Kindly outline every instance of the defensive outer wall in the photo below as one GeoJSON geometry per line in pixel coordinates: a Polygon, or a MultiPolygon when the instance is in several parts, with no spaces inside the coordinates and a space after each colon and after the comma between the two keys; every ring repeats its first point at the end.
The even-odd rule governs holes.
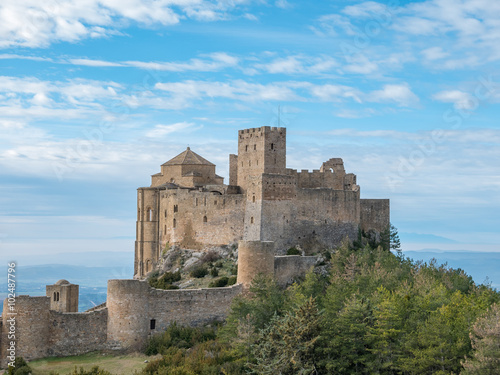
{"type": "Polygon", "coordinates": [[[15,341],[16,355],[31,360],[52,356],[78,355],[97,350],[124,350],[129,351],[142,349],[151,336],[161,332],[173,322],[184,325],[197,326],[214,321],[221,321],[226,318],[233,299],[248,287],[256,275],[260,273],[275,277],[279,284],[286,285],[312,268],[318,259],[313,256],[274,256],[274,246],[273,242],[249,241],[240,241],[238,247],[239,255],[237,284],[229,287],[200,289],[166,290],[151,288],[147,281],[134,279],[124,280],[108,280],[107,302],[85,312],[67,312],[70,306],[74,308],[75,301],[59,303],[62,297],[56,293],[66,286],[74,290],[77,285],[69,284],[65,279],[47,287],[47,296],[36,297],[20,296],[16,298],[16,319],[15,340],[9,339],[9,315],[7,299],[4,303],[4,308],[0,325],[1,331],[0,341],[1,365],[6,366],[11,341],[15,341]]]}

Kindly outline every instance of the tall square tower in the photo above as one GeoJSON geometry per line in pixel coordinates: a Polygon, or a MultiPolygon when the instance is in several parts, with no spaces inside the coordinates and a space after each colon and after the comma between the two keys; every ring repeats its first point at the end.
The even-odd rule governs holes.
{"type": "Polygon", "coordinates": [[[285,174],[286,170],[286,128],[264,126],[263,127],[240,130],[238,136],[238,154],[237,161],[233,160],[237,165],[237,184],[241,189],[243,193],[247,190],[248,180],[251,176],[258,176],[264,173],[279,174],[285,174]]]}

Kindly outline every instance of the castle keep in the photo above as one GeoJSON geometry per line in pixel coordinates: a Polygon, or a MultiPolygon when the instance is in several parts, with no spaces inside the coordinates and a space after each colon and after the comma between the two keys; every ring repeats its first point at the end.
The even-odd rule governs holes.
{"type": "Polygon", "coordinates": [[[160,173],[153,175],[151,187],[138,188],[137,211],[137,236],[135,244],[134,280],[108,280],[107,302],[82,313],[78,313],[79,286],[62,280],[46,287],[46,296],[37,297],[21,296],[16,297],[16,330],[14,339],[10,338],[10,312],[6,299],[0,321],[0,365],[5,366],[14,340],[17,355],[29,360],[50,356],[69,356],[105,349],[137,350],[143,348],[151,336],[162,331],[174,321],[186,325],[197,325],[226,318],[232,299],[248,287],[258,272],[274,277],[280,285],[285,285],[314,266],[318,259],[314,256],[284,256],[289,247],[299,247],[307,253],[334,247],[345,237],[356,238],[359,230],[381,232],[389,226],[389,200],[361,199],[355,175],[345,172],[342,159],[336,158],[325,161],[317,171],[286,169],[286,128],[263,127],[242,130],[238,134],[238,155],[229,155],[230,171],[228,186],[215,172],[215,165],[189,149],[162,165],[160,173]],[[152,288],[145,279],[148,273],[158,268],[164,251],[171,245],[197,250],[238,243],[238,262],[237,283],[231,287],[193,289],[163,290],[152,288]]]}
{"type": "Polygon", "coordinates": [[[352,239],[357,237],[359,229],[381,232],[389,226],[389,199],[360,199],[360,190],[354,174],[345,172],[342,158],[333,158],[323,163],[318,171],[296,170],[286,168],[286,128],[265,127],[247,129],[238,131],[238,155],[229,154],[229,184],[225,185],[222,178],[215,174],[215,165],[205,159],[188,148],[183,152],[161,166],[161,172],[152,176],[151,186],[138,188],[137,211],[137,235],[135,249],[135,278],[143,278],[156,267],[163,251],[167,245],[178,245],[184,248],[198,249],[235,243],[240,240],[253,241],[273,241],[276,255],[285,253],[288,248],[298,246],[307,252],[336,246],[347,236],[352,239]]]}

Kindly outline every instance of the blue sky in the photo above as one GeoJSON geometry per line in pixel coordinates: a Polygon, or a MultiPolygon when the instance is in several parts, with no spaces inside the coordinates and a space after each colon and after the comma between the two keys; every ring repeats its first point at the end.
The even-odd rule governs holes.
{"type": "Polygon", "coordinates": [[[47,0],[3,0],[0,5],[0,244],[3,256],[53,264],[61,252],[87,252],[96,257],[103,251],[134,251],[136,188],[150,184],[150,175],[158,172],[160,165],[185,149],[186,145],[217,165],[218,174],[228,178],[228,154],[237,151],[237,129],[278,124],[277,109],[281,108],[280,124],[288,129],[288,167],[313,170],[330,157],[343,157],[348,172],[356,173],[364,198],[391,198],[392,222],[399,228],[405,250],[427,249],[499,251],[500,161],[500,2],[445,0],[377,2],[343,1],[147,0],[47,0]]]}

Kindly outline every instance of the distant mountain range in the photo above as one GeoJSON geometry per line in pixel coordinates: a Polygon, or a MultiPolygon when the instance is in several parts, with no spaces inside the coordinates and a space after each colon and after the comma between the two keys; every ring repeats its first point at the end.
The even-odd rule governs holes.
{"type": "MultiPolygon", "coordinates": [[[[28,294],[34,296],[45,295],[45,285],[52,284],[61,279],[66,279],[72,283],[80,285],[80,312],[106,301],[107,283],[108,279],[125,279],[133,277],[133,261],[128,253],[120,253],[106,252],[104,253],[89,253],[61,254],[58,260],[67,262],[70,264],[58,264],[24,265],[24,260],[18,260],[17,274],[17,294],[28,294]]],[[[479,284],[488,283],[495,288],[500,289],[500,252],[441,251],[436,248],[423,251],[405,251],[404,255],[413,259],[428,262],[435,257],[438,264],[446,263],[453,268],[461,268],[479,284]]],[[[0,283],[0,304],[2,304],[7,292],[7,287],[5,283],[0,283]]],[[[5,281],[7,269],[2,267],[0,278],[5,281]]],[[[36,260],[32,258],[30,263],[36,260]]]]}
{"type": "Polygon", "coordinates": [[[458,251],[442,251],[438,249],[431,249],[423,251],[405,251],[404,255],[415,260],[422,260],[428,262],[434,257],[438,264],[448,263],[446,264],[453,268],[459,268],[463,270],[469,275],[473,277],[474,281],[478,284],[490,283],[493,288],[500,289],[500,252],[480,252],[458,251]]]}
{"type": "MultiPolygon", "coordinates": [[[[18,295],[26,294],[34,296],[38,296],[45,295],[45,286],[49,284],[53,284],[61,279],[66,279],[71,282],[80,286],[79,310],[84,311],[96,305],[106,301],[107,283],[108,279],[127,279],[133,277],[133,264],[128,265],[101,267],[92,267],[72,265],[56,264],[47,264],[49,265],[26,266],[18,265],[16,275],[17,284],[16,289],[18,295]]],[[[0,304],[2,304],[7,292],[7,285],[4,283],[0,283],[0,304]]],[[[4,280],[6,280],[6,268],[4,268],[0,276],[4,280]]]]}

